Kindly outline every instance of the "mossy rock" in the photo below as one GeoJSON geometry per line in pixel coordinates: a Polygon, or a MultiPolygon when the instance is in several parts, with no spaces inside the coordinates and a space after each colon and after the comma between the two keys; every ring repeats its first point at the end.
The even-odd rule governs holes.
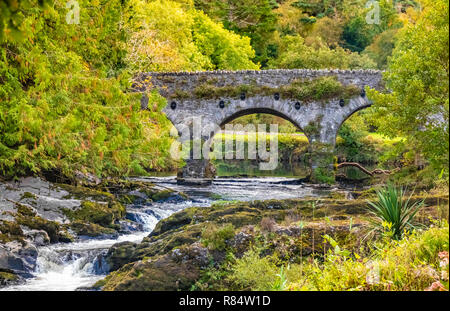
{"type": "Polygon", "coordinates": [[[80,186],[74,186],[66,184],[58,184],[56,185],[70,193],[65,198],[72,198],[82,200],[86,200],[91,199],[101,201],[109,201],[114,199],[114,195],[109,192],[80,186]]]}
{"type": "Polygon", "coordinates": [[[96,237],[104,235],[113,235],[117,234],[117,231],[113,229],[104,227],[94,223],[85,223],[75,221],[75,222],[71,223],[70,227],[77,235],[93,237],[96,237]]]}
{"type": "Polygon", "coordinates": [[[3,220],[0,220],[0,242],[3,243],[7,243],[13,241],[18,241],[23,242],[24,240],[24,234],[19,224],[15,222],[3,220]]]}
{"type": "Polygon", "coordinates": [[[197,208],[189,208],[182,211],[173,214],[167,218],[159,221],[150,235],[151,236],[157,236],[167,231],[174,230],[189,224],[193,221],[195,215],[198,210],[197,208]]]}
{"type": "Polygon", "coordinates": [[[21,204],[17,204],[17,213],[15,219],[18,225],[22,225],[27,227],[31,229],[41,230],[45,231],[48,235],[51,243],[62,242],[67,242],[71,239],[68,239],[68,234],[60,224],[56,222],[47,220],[37,215],[31,208],[21,204]]]}
{"type": "Polygon", "coordinates": [[[0,287],[5,286],[11,285],[19,282],[20,281],[20,277],[13,273],[5,270],[0,269],[0,287]]]}
{"type": "Polygon", "coordinates": [[[114,221],[122,218],[125,216],[126,210],[120,203],[116,202],[105,203],[101,203],[89,201],[83,201],[80,209],[74,210],[64,209],[64,213],[71,221],[75,221],[85,223],[90,223],[99,225],[105,227],[111,227],[114,223],[114,221]]]}
{"type": "Polygon", "coordinates": [[[24,192],[22,196],[21,195],[21,200],[28,199],[33,199],[33,200],[37,199],[37,196],[35,194],[28,192],[24,192]]]}
{"type": "Polygon", "coordinates": [[[133,255],[136,249],[137,245],[136,243],[128,242],[123,242],[114,245],[109,249],[106,256],[106,260],[110,268],[110,271],[114,271],[118,269],[128,263],[132,262],[133,255]]]}
{"type": "Polygon", "coordinates": [[[196,225],[187,226],[184,229],[180,228],[162,233],[161,235],[148,237],[144,239],[141,243],[136,245],[129,242],[119,243],[113,246],[109,251],[106,257],[106,260],[110,265],[111,270],[115,270],[126,264],[147,258],[163,255],[178,247],[185,245],[189,245],[199,240],[203,229],[203,224],[196,225]]]}
{"type": "Polygon", "coordinates": [[[219,223],[230,223],[234,225],[236,227],[241,227],[246,225],[253,224],[260,222],[261,218],[261,216],[257,214],[248,212],[239,212],[235,214],[226,215],[220,218],[219,223]]]}
{"type": "Polygon", "coordinates": [[[155,201],[162,201],[168,199],[169,197],[173,196],[174,192],[171,190],[162,190],[152,195],[152,200],[155,201]]]}
{"type": "MultiPolygon", "coordinates": [[[[366,233],[368,211],[366,199],[347,200],[340,197],[275,200],[218,204],[211,207],[185,209],[158,223],[154,231],[139,244],[123,243],[113,247],[107,259],[113,269],[118,269],[103,280],[97,283],[96,287],[105,290],[188,290],[210,271],[208,267],[183,260],[175,263],[171,256],[199,241],[208,247],[211,254],[209,267],[214,267],[214,277],[227,274],[231,258],[239,257],[252,247],[259,247],[263,256],[272,256],[284,264],[288,263],[299,263],[312,254],[320,261],[331,248],[331,244],[322,237],[328,235],[337,242],[339,246],[348,250],[359,250],[362,245],[361,239],[366,233]],[[266,217],[275,220],[274,228],[266,231],[261,230],[261,219],[266,217]],[[222,234],[214,234],[227,226],[233,229],[222,234]],[[209,234],[204,234],[209,229],[209,234]]],[[[428,204],[448,203],[448,196],[428,198],[428,204]]],[[[227,289],[227,283],[219,279],[219,288],[227,289]]],[[[423,197],[416,196],[417,201],[423,197]]]]}
{"type": "Polygon", "coordinates": [[[199,268],[192,264],[174,261],[167,255],[152,261],[138,262],[133,264],[129,264],[110,274],[104,281],[99,282],[94,286],[101,287],[105,291],[167,291],[190,290],[192,286],[200,276],[199,268]]]}

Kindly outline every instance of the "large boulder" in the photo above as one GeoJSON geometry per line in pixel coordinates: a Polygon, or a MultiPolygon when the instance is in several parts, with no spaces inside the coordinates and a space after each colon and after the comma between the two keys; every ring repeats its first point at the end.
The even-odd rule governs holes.
{"type": "Polygon", "coordinates": [[[5,244],[0,244],[0,269],[11,271],[16,274],[20,275],[24,277],[30,277],[36,268],[36,262],[38,254],[37,248],[33,245],[25,242],[24,245],[17,241],[13,241],[5,244]]]}

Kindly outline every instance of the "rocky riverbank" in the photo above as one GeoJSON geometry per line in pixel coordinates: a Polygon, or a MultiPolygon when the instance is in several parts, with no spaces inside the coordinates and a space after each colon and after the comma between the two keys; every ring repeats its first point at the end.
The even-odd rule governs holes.
{"type": "MultiPolygon", "coordinates": [[[[342,247],[349,251],[361,250],[368,245],[361,242],[368,232],[368,222],[370,218],[365,199],[373,193],[369,191],[352,193],[359,198],[350,200],[336,193],[326,198],[314,198],[228,203],[217,203],[208,208],[189,208],[174,214],[168,218],[159,222],[153,232],[140,243],[131,243],[127,242],[115,245],[108,252],[106,260],[114,272],[95,284],[94,289],[109,290],[174,290],[243,289],[230,278],[230,266],[254,248],[258,248],[260,252],[257,258],[275,258],[279,263],[296,264],[315,258],[323,258],[330,248],[342,247]],[[323,239],[326,235],[331,239],[323,239]]],[[[425,199],[426,206],[420,216],[420,222],[429,224],[431,220],[439,218],[439,206],[448,204],[448,196],[415,197],[416,200],[425,199]]]]}
{"type": "MultiPolygon", "coordinates": [[[[92,289],[97,290],[188,290],[231,289],[235,290],[261,288],[241,284],[245,276],[233,277],[235,266],[241,262],[256,261],[265,266],[269,265],[273,275],[267,278],[271,283],[278,273],[272,270],[288,265],[295,266],[313,260],[324,260],[327,253],[338,246],[350,252],[361,252],[369,247],[364,239],[368,233],[369,216],[366,199],[375,197],[374,187],[359,192],[348,188],[325,188],[303,184],[294,179],[278,178],[216,179],[212,185],[205,188],[179,186],[173,178],[136,179],[123,181],[111,180],[85,182],[80,186],[53,183],[37,178],[27,178],[14,182],[0,182],[0,285],[7,289],[18,290],[92,289]]],[[[418,221],[429,226],[436,219],[445,218],[445,207],[448,215],[448,195],[429,194],[413,197],[414,201],[425,199],[426,207],[418,214],[418,221]]]]}
{"type": "Polygon", "coordinates": [[[83,186],[52,183],[36,177],[31,177],[13,181],[0,181],[0,286],[6,286],[20,283],[33,276],[37,266],[38,248],[58,243],[68,243],[90,239],[116,239],[119,235],[128,234],[143,230],[142,225],[127,214],[127,210],[135,205],[144,206],[152,203],[169,199],[183,200],[186,195],[153,184],[133,181],[126,181],[106,180],[101,182],[87,183],[83,186]]]}

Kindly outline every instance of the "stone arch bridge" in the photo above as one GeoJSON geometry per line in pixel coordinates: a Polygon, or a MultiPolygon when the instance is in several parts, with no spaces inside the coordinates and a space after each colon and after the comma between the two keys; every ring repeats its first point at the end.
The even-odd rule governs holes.
{"type": "MultiPolygon", "coordinates": [[[[200,72],[147,73],[139,74],[134,80],[133,91],[143,93],[141,104],[144,109],[148,106],[148,99],[146,92],[156,89],[167,99],[168,104],[163,111],[179,132],[188,127],[192,127],[192,119],[201,117],[203,124],[215,124],[220,127],[241,116],[256,113],[268,113],[287,119],[304,132],[310,142],[309,153],[311,172],[311,181],[316,182],[334,182],[334,149],[337,133],[344,121],[356,112],[371,105],[365,94],[365,87],[383,89],[381,71],[373,70],[319,70],[297,69],[298,70],[224,71],[200,72]]],[[[187,159],[185,167],[177,174],[180,182],[201,183],[210,181],[214,176],[214,170],[207,160],[187,159]]],[[[211,138],[217,131],[211,131],[201,137],[206,140],[211,138]]]]}

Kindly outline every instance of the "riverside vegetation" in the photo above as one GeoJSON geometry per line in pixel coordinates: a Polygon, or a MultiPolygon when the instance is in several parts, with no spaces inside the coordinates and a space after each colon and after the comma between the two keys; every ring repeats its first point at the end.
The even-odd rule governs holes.
{"type": "MultiPolygon", "coordinates": [[[[277,200],[246,203],[218,203],[209,208],[189,208],[160,222],[152,233],[139,244],[125,242],[110,249],[107,259],[116,270],[93,287],[105,290],[419,290],[427,289],[436,281],[443,290],[448,287],[448,224],[437,211],[448,204],[448,196],[429,198],[414,196],[413,200],[424,200],[427,208],[418,221],[429,228],[408,233],[401,241],[390,240],[391,229],[387,226],[379,228],[381,232],[379,238],[368,242],[366,238],[371,218],[364,199],[347,200],[340,198],[277,200]],[[371,272],[375,273],[374,280],[370,280],[371,272]]],[[[367,193],[354,193],[363,198],[367,193]]]]}
{"type": "MultiPolygon", "coordinates": [[[[67,23],[66,1],[60,0],[0,1],[0,287],[21,284],[34,277],[40,250],[44,247],[96,240],[114,240],[121,236],[143,231],[142,224],[129,218],[130,209],[190,199],[185,194],[159,185],[127,178],[174,170],[181,165],[170,157],[171,125],[162,112],[167,102],[156,92],[150,92],[148,108],[141,111],[140,97],[129,92],[134,74],[147,71],[180,71],[282,68],[335,69],[382,69],[388,93],[366,90],[374,106],[355,114],[343,124],[336,139],[335,169],[339,186],[318,197],[242,202],[218,198],[210,207],[189,207],[159,221],[153,231],[140,242],[121,242],[96,255],[95,268],[108,276],[87,287],[97,290],[448,290],[449,235],[448,228],[449,129],[448,72],[448,2],[441,0],[394,1],[380,0],[380,24],[367,24],[365,1],[286,0],[224,1],[188,0],[79,0],[80,23],[67,23]],[[352,167],[338,167],[343,162],[351,162],[371,169],[376,167],[381,174],[368,174],[352,167]]],[[[279,123],[280,164],[306,163],[309,143],[305,136],[289,122],[274,116],[255,114],[231,121],[244,124],[279,123]]],[[[326,96],[351,96],[356,91],[344,88],[334,79],[321,79],[308,83],[298,81],[283,91],[305,100],[326,96]]],[[[215,97],[228,90],[213,89],[206,84],[186,96],[215,97]]],[[[231,161],[216,161],[217,166],[231,171],[240,164],[231,161]]],[[[247,148],[249,139],[237,134],[233,144],[247,148]]],[[[247,92],[262,93],[268,90],[256,89],[245,86],[247,92]]]]}

